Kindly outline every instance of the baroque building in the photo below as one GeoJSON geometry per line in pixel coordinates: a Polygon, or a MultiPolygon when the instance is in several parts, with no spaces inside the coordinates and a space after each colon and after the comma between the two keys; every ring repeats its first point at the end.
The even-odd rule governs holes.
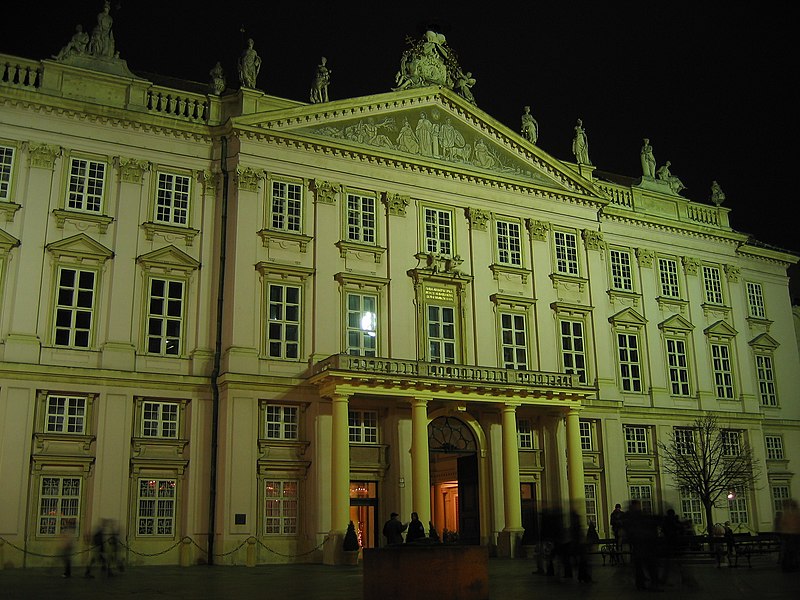
{"type": "MultiPolygon", "coordinates": [[[[3,566],[47,565],[67,534],[83,540],[105,518],[116,522],[128,560],[135,564],[192,564],[209,560],[226,565],[292,561],[337,563],[346,524],[355,522],[364,547],[381,546],[380,526],[392,513],[418,512],[423,522],[504,556],[516,556],[520,537],[545,507],[572,505],[607,538],[613,505],[637,498],[652,513],[672,508],[702,528],[705,516],[697,498],[680,491],[663,471],[657,447],[702,414],[714,413],[732,438],[752,445],[762,475],[755,489],[733,494],[714,514],[743,531],[770,531],[784,500],[800,495],[794,472],[800,451],[800,365],[786,271],[798,258],[733,230],[719,194],[711,204],[688,201],[666,165],[656,172],[643,151],[643,176],[613,176],[590,163],[582,124],[576,128],[575,163],[557,159],[539,148],[529,123],[523,135],[481,111],[468,89],[475,81],[457,65],[443,36],[429,32],[403,55],[396,89],[366,97],[327,101],[327,88],[312,90],[312,104],[275,97],[254,88],[260,62],[251,43],[242,60],[241,88],[226,87],[219,71],[209,91],[137,77],[106,41],[77,35],[54,59],[36,60],[0,55],[0,556],[3,566]]],[[[318,82],[330,79],[323,58],[318,82]]]]}

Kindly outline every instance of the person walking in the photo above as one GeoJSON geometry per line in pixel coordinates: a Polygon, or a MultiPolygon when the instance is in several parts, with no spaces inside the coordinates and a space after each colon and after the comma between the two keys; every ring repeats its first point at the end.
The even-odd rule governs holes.
{"type": "Polygon", "coordinates": [[[95,563],[99,563],[102,570],[106,572],[110,577],[111,575],[105,550],[105,538],[106,520],[104,519],[94,532],[91,539],[92,545],[90,561],[87,565],[84,575],[85,578],[93,578],[91,571],[95,563]]]}

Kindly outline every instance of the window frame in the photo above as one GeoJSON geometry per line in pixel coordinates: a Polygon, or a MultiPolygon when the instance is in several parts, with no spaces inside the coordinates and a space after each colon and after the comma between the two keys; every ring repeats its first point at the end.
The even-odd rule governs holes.
{"type": "Polygon", "coordinates": [[[594,437],[594,423],[589,420],[581,419],[579,422],[579,436],[582,452],[592,452],[595,450],[594,437]]]}
{"type": "Polygon", "coordinates": [[[673,433],[674,447],[677,454],[683,456],[688,456],[693,455],[696,451],[695,429],[687,427],[673,427],[673,433]]]}
{"type": "Polygon", "coordinates": [[[303,326],[304,286],[302,282],[269,280],[265,284],[266,301],[265,306],[265,325],[264,330],[266,358],[274,360],[297,361],[302,360],[303,336],[304,330],[303,326]],[[273,299],[272,288],[279,288],[283,289],[280,299],[273,299]],[[280,313],[284,317],[272,319],[273,308],[280,305],[280,313]],[[296,300],[289,298],[287,293],[290,289],[296,291],[296,300]],[[273,335],[275,325],[280,326],[280,336],[273,335]],[[297,332],[291,336],[287,334],[291,331],[297,332]],[[296,318],[292,318],[287,315],[296,314],[296,318]]]}
{"type": "Polygon", "coordinates": [[[263,503],[261,509],[261,516],[263,520],[262,534],[266,537],[273,537],[282,536],[295,537],[300,534],[301,500],[301,483],[299,479],[287,479],[279,477],[262,479],[263,503]],[[279,494],[274,496],[268,494],[269,484],[278,484],[279,494]],[[293,484],[294,494],[285,499],[286,484],[293,484]],[[277,508],[277,514],[269,514],[268,508],[271,501],[277,508]],[[277,521],[277,531],[271,531],[270,521],[277,521]],[[293,504],[294,514],[290,510],[293,504]],[[285,509],[290,506],[289,512],[285,509]]]}
{"type": "Polygon", "coordinates": [[[624,436],[626,447],[626,454],[635,455],[647,455],[651,454],[650,449],[651,445],[650,440],[650,427],[642,425],[624,425],[624,436]]]}
{"type": "Polygon", "coordinates": [[[524,417],[520,418],[517,418],[516,426],[517,430],[518,450],[534,450],[535,446],[532,423],[531,419],[524,417]]]}
{"type": "Polygon", "coordinates": [[[348,410],[348,436],[350,444],[362,444],[375,445],[380,443],[379,432],[380,434],[378,410],[368,410],[357,408],[352,408],[348,410]]]}
{"type": "Polygon", "coordinates": [[[775,408],[779,406],[777,387],[775,376],[774,361],[774,357],[772,353],[762,352],[755,352],[756,379],[759,391],[759,403],[761,407],[771,408],[775,408]]]}
{"type": "Polygon", "coordinates": [[[559,359],[561,370],[564,373],[576,375],[579,381],[585,384],[589,383],[589,358],[590,354],[586,331],[586,319],[581,316],[568,315],[557,315],[557,338],[559,342],[559,359]],[[575,335],[574,325],[580,325],[580,335],[575,335]],[[569,324],[569,332],[565,334],[564,326],[569,324]],[[580,340],[580,349],[576,349],[576,340],[580,340]],[[569,349],[564,345],[568,338],[570,345],[569,349]]]}
{"type": "Polygon", "coordinates": [[[105,211],[109,166],[107,161],[76,154],[69,157],[65,164],[66,174],[65,179],[66,189],[64,195],[64,209],[69,211],[93,215],[102,215],[105,211]],[[88,191],[92,186],[92,181],[95,187],[99,182],[100,192],[92,194],[88,191]],[[102,176],[92,176],[92,170],[102,166],[102,176]],[[83,162],[83,172],[75,173],[75,167],[83,162]],[[89,198],[94,198],[92,204],[96,204],[96,208],[89,208],[89,198]]]}
{"type": "Polygon", "coordinates": [[[690,366],[691,362],[689,353],[690,345],[686,337],[681,335],[668,334],[664,336],[667,376],[667,380],[669,384],[671,396],[684,398],[691,397],[692,393],[692,375],[690,366]],[[674,350],[669,349],[671,344],[675,346],[674,350]],[[678,346],[682,346],[682,350],[678,350],[678,346]],[[682,358],[683,364],[680,363],[682,358]]]}
{"type": "Polygon", "coordinates": [[[154,439],[175,440],[180,439],[181,427],[181,406],[179,402],[156,399],[145,398],[141,399],[141,411],[139,425],[139,436],[146,439],[154,439]]]}
{"type": "Polygon", "coordinates": [[[84,477],[74,473],[52,472],[43,472],[38,479],[36,513],[36,537],[52,539],[63,535],[69,531],[73,531],[76,538],[80,533],[82,521],[84,477]],[[58,493],[45,494],[45,480],[59,480],[58,493]],[[64,480],[77,481],[77,493],[65,494],[64,480]],[[52,515],[50,510],[46,510],[45,503],[47,499],[54,502],[53,506],[57,506],[59,510],[56,515],[52,515]],[[64,501],[68,501],[69,511],[64,510],[64,501]],[[43,522],[47,523],[46,530],[43,531],[43,522]],[[74,507],[69,505],[74,500],[74,507]]]}
{"type": "Polygon", "coordinates": [[[378,226],[379,222],[377,193],[354,190],[345,190],[344,197],[344,233],[343,237],[347,242],[372,246],[378,246],[378,226]],[[365,210],[365,201],[371,201],[371,210],[365,210]],[[352,206],[351,199],[357,201],[357,206],[352,206]]]}
{"type": "MultiPolygon", "coordinates": [[[[90,398],[84,395],[80,395],[47,393],[44,399],[44,420],[42,430],[44,434],[81,435],[86,435],[88,432],[88,422],[90,403],[90,398]],[[60,414],[52,410],[51,401],[60,399],[64,401],[63,410],[60,414]],[[80,408],[80,414],[73,412],[72,401],[79,401],[83,404],[80,408]],[[71,418],[80,423],[80,428],[70,430],[69,419],[71,418]],[[54,420],[58,422],[60,416],[60,426],[51,428],[51,424],[54,420]]],[[[75,406],[73,410],[77,411],[79,407],[75,406]]]]}
{"type": "Polygon", "coordinates": [[[639,500],[643,514],[654,514],[655,508],[654,486],[652,482],[637,482],[633,483],[629,482],[628,487],[629,498],[632,500],[639,500]],[[642,494],[643,490],[647,490],[647,494],[642,494]]]}
{"type": "Polygon", "coordinates": [[[791,487],[788,481],[770,482],[770,494],[773,510],[773,514],[776,519],[782,515],[787,501],[792,499],[791,491],[791,487]]]}
{"type": "Polygon", "coordinates": [[[704,297],[704,302],[708,304],[719,305],[725,305],[725,295],[722,277],[722,270],[719,266],[713,265],[707,265],[705,264],[701,266],[704,297]]]}
{"type": "Polygon", "coordinates": [[[430,205],[422,205],[420,209],[421,245],[423,253],[446,257],[456,256],[455,213],[453,209],[445,207],[430,205]],[[442,223],[442,218],[447,215],[447,224],[442,223]],[[433,217],[432,221],[429,217],[433,217]]]}
{"type": "Polygon", "coordinates": [[[494,221],[495,247],[495,252],[497,264],[514,268],[522,268],[524,263],[522,225],[518,219],[502,217],[496,217],[494,221]],[[505,232],[500,230],[505,228],[505,232]]]}
{"type": "Polygon", "coordinates": [[[60,263],[55,266],[53,309],[52,340],[54,347],[81,350],[91,350],[94,346],[100,286],[100,268],[69,263],[60,263]],[[76,303],[88,290],[91,294],[91,301],[90,306],[80,306],[76,303]],[[82,287],[81,274],[92,274],[92,288],[82,287]],[[73,285],[68,285],[63,282],[62,275],[67,270],[74,272],[73,285]],[[78,327],[77,320],[79,314],[88,314],[89,323],[88,327],[78,327]],[[72,293],[72,305],[62,304],[62,292],[70,289],[72,293]],[[76,335],[78,331],[85,332],[85,344],[77,344],[76,335]],[[60,314],[69,313],[69,325],[60,325],[60,314]],[[59,343],[59,331],[66,331],[68,336],[67,343],[59,343]]]}
{"type": "Polygon", "coordinates": [[[739,430],[729,429],[724,429],[719,432],[722,438],[722,456],[732,458],[740,455],[744,441],[743,436],[743,432],[739,430]]]}
{"type": "Polygon", "coordinates": [[[748,524],[750,515],[749,504],[746,492],[746,490],[739,488],[733,490],[734,496],[733,498],[728,498],[728,506],[729,520],[731,524],[748,524]],[[740,518],[743,514],[744,519],[740,518]]]}
{"type": "Polygon", "coordinates": [[[574,277],[580,277],[580,261],[578,249],[578,234],[574,230],[560,229],[553,228],[553,272],[559,275],[574,277]]]}
{"type": "Polygon", "coordinates": [[[748,316],[755,319],[766,319],[766,308],[763,291],[763,287],[761,283],[750,281],[745,281],[745,287],[748,310],[748,316]]]}
{"type": "Polygon", "coordinates": [[[302,408],[299,404],[272,402],[268,401],[263,404],[263,415],[262,419],[263,435],[263,439],[273,441],[289,441],[294,442],[300,440],[300,432],[302,408]],[[271,418],[274,414],[277,418],[271,418]]]}
{"type": "Polygon", "coordinates": [[[666,298],[674,300],[682,299],[679,272],[679,263],[676,258],[667,256],[659,256],[657,259],[658,282],[659,284],[660,296],[666,298]],[[674,271],[670,268],[665,269],[666,264],[674,266],[674,271]]]}
{"type": "Polygon", "coordinates": [[[154,356],[161,356],[169,358],[182,358],[185,354],[185,341],[187,309],[187,289],[190,281],[185,277],[164,276],[154,273],[148,273],[146,278],[145,287],[146,296],[144,310],[144,338],[143,349],[146,354],[154,356]],[[179,284],[181,288],[180,298],[175,298],[168,295],[168,289],[174,284],[179,284]],[[155,282],[161,282],[164,286],[163,296],[154,296],[153,287],[155,282]],[[161,314],[153,313],[152,309],[157,298],[161,298],[164,309],[161,314]],[[169,314],[170,306],[177,300],[180,304],[180,313],[177,317],[169,314]],[[156,335],[151,332],[151,325],[156,321],[161,323],[160,333],[156,335]],[[170,324],[178,324],[179,332],[177,336],[169,334],[170,324]],[[171,343],[177,343],[177,352],[169,352],[171,343]],[[158,341],[159,350],[155,351],[151,349],[154,341],[158,341]]]}
{"type": "Polygon", "coordinates": [[[779,434],[764,434],[764,440],[766,455],[766,460],[785,460],[785,454],[783,442],[783,436],[779,434]]]}
{"type": "Polygon", "coordinates": [[[614,332],[616,341],[618,374],[620,381],[622,393],[637,394],[644,394],[644,381],[642,363],[641,337],[638,330],[624,330],[617,327],[614,332]],[[631,339],[635,340],[635,348],[631,348],[628,343],[631,339]],[[620,343],[622,339],[626,339],[625,347],[620,343]]]}
{"type": "Polygon", "coordinates": [[[17,150],[17,146],[0,139],[0,202],[12,202],[16,170],[17,150]]]}
{"type": "Polygon", "coordinates": [[[515,310],[509,307],[497,306],[497,326],[499,349],[499,360],[501,368],[517,370],[530,370],[530,337],[528,333],[528,312],[524,310],[515,310]],[[513,358],[508,359],[509,352],[513,358]],[[520,353],[524,354],[520,361],[520,353]],[[518,326],[521,320],[521,330],[518,326]]]}
{"type": "Polygon", "coordinates": [[[166,476],[138,476],[136,480],[135,511],[134,515],[135,523],[134,533],[136,537],[141,538],[155,539],[174,538],[177,531],[179,490],[177,478],[166,476]],[[144,482],[154,484],[155,490],[154,495],[142,495],[144,482]],[[171,493],[162,495],[162,484],[164,484],[164,490],[171,490],[171,493]],[[152,505],[152,510],[146,509],[146,505],[152,505]],[[151,511],[154,514],[143,514],[151,511]],[[163,519],[165,523],[159,523],[163,519]]]}
{"type": "Polygon", "coordinates": [[[734,350],[730,341],[722,339],[714,339],[709,342],[709,347],[714,385],[715,396],[717,400],[726,401],[732,401],[736,399],[736,381],[733,368],[734,358],[734,350]]]}
{"type": "Polygon", "coordinates": [[[631,293],[635,291],[634,282],[633,254],[629,249],[614,247],[609,249],[609,276],[610,288],[615,291],[626,292],[631,293]]]}
{"type": "Polygon", "coordinates": [[[190,229],[194,188],[191,173],[168,169],[157,169],[153,179],[154,184],[153,201],[153,210],[152,214],[153,222],[159,225],[190,229]],[[168,187],[161,187],[167,178],[171,178],[172,185],[168,187]],[[179,180],[185,184],[185,190],[176,189],[179,180]],[[175,216],[183,213],[182,220],[175,216]],[[176,194],[180,194],[182,198],[176,198],[176,194]],[[162,215],[162,209],[166,212],[166,216],[162,215]],[[181,206],[181,202],[185,203],[185,206],[181,206]]]}
{"type": "Polygon", "coordinates": [[[685,489],[680,489],[681,514],[684,519],[692,519],[692,526],[698,526],[703,527],[705,519],[705,511],[701,500],[696,492],[691,492],[685,489]]]}
{"type": "Polygon", "coordinates": [[[344,352],[350,355],[357,356],[375,357],[379,356],[380,342],[379,338],[381,306],[381,297],[379,291],[366,291],[350,289],[343,289],[344,301],[344,352]],[[364,320],[371,313],[373,329],[364,328],[364,320]],[[374,311],[370,311],[364,306],[366,300],[371,300],[374,311]],[[358,298],[358,308],[354,309],[351,302],[351,298],[358,298]],[[360,315],[357,327],[354,321],[360,315]],[[353,343],[357,337],[359,343],[353,343]],[[372,341],[371,348],[367,342],[372,341]]]}

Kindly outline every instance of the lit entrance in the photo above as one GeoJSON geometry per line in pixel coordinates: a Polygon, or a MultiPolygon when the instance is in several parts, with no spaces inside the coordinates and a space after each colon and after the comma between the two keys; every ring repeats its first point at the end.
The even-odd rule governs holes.
{"type": "Polygon", "coordinates": [[[364,548],[378,548],[377,532],[379,532],[377,519],[378,515],[377,482],[372,481],[350,481],[350,519],[354,523],[360,546],[364,548]]]}
{"type": "Polygon", "coordinates": [[[428,426],[430,461],[430,473],[433,500],[432,507],[433,524],[443,541],[457,539],[461,544],[480,544],[480,524],[477,446],[473,433],[463,421],[454,417],[437,417],[428,426]]]}

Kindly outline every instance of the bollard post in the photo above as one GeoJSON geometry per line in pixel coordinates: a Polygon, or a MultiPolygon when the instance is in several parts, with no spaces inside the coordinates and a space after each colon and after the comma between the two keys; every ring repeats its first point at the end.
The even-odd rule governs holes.
{"type": "Polygon", "coordinates": [[[247,539],[246,562],[246,567],[254,567],[256,563],[255,552],[256,548],[255,547],[256,539],[252,536],[247,539]]]}
{"type": "Polygon", "coordinates": [[[181,541],[179,548],[179,562],[180,566],[185,567],[191,566],[191,539],[188,537],[184,537],[181,541]]]}

